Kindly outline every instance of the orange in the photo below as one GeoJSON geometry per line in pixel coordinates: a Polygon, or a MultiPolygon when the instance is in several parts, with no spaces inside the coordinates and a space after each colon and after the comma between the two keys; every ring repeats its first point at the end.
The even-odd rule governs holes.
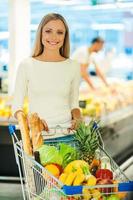
{"type": "Polygon", "coordinates": [[[60,174],[60,170],[59,169],[56,165],[52,164],[49,164],[45,166],[45,170],[46,169],[54,176],[58,178],[60,174]]]}

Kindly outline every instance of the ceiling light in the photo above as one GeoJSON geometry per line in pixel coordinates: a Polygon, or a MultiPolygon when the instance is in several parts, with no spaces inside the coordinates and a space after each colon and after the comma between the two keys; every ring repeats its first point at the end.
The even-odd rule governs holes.
{"type": "Polygon", "coordinates": [[[84,2],[80,0],[43,0],[44,3],[49,4],[63,5],[69,5],[82,4],[88,3],[88,0],[84,0],[84,2]]]}
{"type": "Polygon", "coordinates": [[[92,24],[91,27],[93,30],[123,30],[125,28],[124,24],[118,23],[113,23],[103,24],[99,24],[95,23],[97,24],[92,24]]]}
{"type": "Polygon", "coordinates": [[[89,5],[81,5],[77,6],[74,8],[72,9],[77,10],[105,10],[112,9],[116,9],[116,8],[115,4],[102,4],[100,5],[91,6],[89,5]]]}
{"type": "Polygon", "coordinates": [[[106,10],[121,9],[128,9],[132,10],[133,6],[133,2],[123,3],[125,2],[121,3],[123,2],[117,2],[115,3],[110,3],[102,4],[98,4],[94,6],[93,6],[86,4],[87,5],[83,4],[85,5],[81,4],[83,5],[78,5],[73,8],[75,10],[106,10]]]}
{"type": "Polygon", "coordinates": [[[126,2],[128,3],[124,2],[123,3],[121,2],[117,2],[116,4],[117,8],[131,8],[129,9],[133,8],[133,2],[126,2]]]}

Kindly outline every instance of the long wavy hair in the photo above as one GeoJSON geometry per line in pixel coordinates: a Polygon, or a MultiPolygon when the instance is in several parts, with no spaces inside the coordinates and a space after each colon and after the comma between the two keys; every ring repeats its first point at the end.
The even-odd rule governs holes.
{"type": "Polygon", "coordinates": [[[42,30],[45,25],[49,22],[53,20],[61,20],[64,24],[66,31],[63,45],[60,49],[60,52],[61,56],[66,57],[64,58],[69,58],[70,54],[70,48],[69,33],[69,29],[66,21],[63,16],[59,15],[61,14],[54,13],[50,13],[43,17],[38,27],[35,40],[33,51],[32,53],[32,57],[36,57],[43,53],[44,47],[44,45],[42,43],[42,30]]]}

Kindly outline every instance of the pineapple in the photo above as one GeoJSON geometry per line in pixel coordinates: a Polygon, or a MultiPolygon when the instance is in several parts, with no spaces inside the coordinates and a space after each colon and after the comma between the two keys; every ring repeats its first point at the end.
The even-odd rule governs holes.
{"type": "Polygon", "coordinates": [[[80,160],[81,158],[90,164],[94,158],[96,149],[98,148],[99,142],[97,133],[96,123],[94,120],[90,120],[92,121],[87,125],[83,122],[79,123],[78,127],[75,133],[75,139],[77,147],[79,151],[80,160]]]}

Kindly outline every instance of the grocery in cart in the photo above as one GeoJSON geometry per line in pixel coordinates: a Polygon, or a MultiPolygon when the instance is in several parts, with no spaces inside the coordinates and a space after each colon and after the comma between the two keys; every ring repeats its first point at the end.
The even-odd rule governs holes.
{"type": "Polygon", "coordinates": [[[129,200],[129,194],[133,189],[133,182],[129,180],[120,168],[105,150],[102,138],[99,123],[92,119],[88,125],[83,122],[79,123],[76,131],[69,130],[65,127],[58,126],[50,129],[46,132],[40,131],[39,126],[36,126],[37,118],[36,121],[32,120],[30,126],[30,132],[26,123],[26,119],[22,118],[20,124],[20,130],[22,134],[22,140],[18,140],[15,131],[16,127],[12,125],[9,126],[9,131],[13,141],[15,156],[19,171],[23,195],[23,200],[81,200],[79,199],[88,200],[129,200]]]}

